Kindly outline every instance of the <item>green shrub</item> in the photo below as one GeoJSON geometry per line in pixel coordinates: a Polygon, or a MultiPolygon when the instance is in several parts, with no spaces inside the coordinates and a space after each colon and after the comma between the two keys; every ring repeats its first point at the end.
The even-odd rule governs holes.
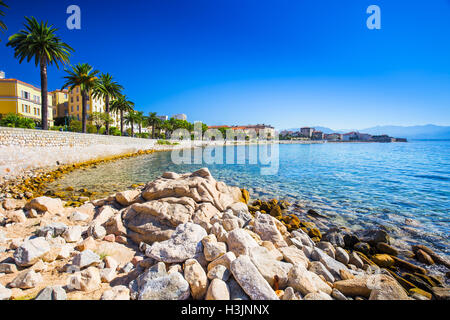
{"type": "Polygon", "coordinates": [[[18,114],[12,113],[8,113],[5,117],[0,120],[0,126],[12,127],[17,128],[24,128],[33,129],[35,128],[35,124],[34,120],[22,116],[18,114]]]}
{"type": "Polygon", "coordinates": [[[82,125],[81,121],[77,120],[71,120],[69,125],[68,130],[72,132],[81,132],[82,130],[82,125]]]}
{"type": "Polygon", "coordinates": [[[165,140],[161,140],[161,139],[157,141],[157,144],[160,145],[177,145],[180,143],[175,142],[173,143],[169,141],[165,140]]]}
{"type": "Polygon", "coordinates": [[[120,129],[117,128],[113,126],[109,128],[109,131],[110,135],[117,136],[121,136],[121,134],[120,129]]]}

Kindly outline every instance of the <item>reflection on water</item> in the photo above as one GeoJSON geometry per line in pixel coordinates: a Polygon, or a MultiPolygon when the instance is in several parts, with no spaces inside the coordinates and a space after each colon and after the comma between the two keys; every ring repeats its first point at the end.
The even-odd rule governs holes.
{"type": "MultiPolygon", "coordinates": [[[[398,236],[407,239],[407,243],[413,243],[417,240],[423,242],[449,255],[449,235],[450,157],[450,141],[418,141],[406,143],[336,143],[305,145],[279,145],[279,172],[275,175],[261,175],[259,164],[251,164],[177,165],[172,163],[170,152],[163,152],[98,165],[92,168],[72,172],[48,187],[62,190],[69,186],[97,191],[104,195],[127,189],[133,184],[146,183],[156,178],[166,171],[191,172],[202,167],[208,167],[215,178],[229,184],[249,189],[252,198],[278,198],[285,199],[316,209],[329,216],[335,222],[354,228],[371,225],[382,225],[398,236]]],[[[248,152],[257,146],[234,146],[235,150],[248,152]]],[[[227,151],[223,150],[224,158],[227,151]]]]}

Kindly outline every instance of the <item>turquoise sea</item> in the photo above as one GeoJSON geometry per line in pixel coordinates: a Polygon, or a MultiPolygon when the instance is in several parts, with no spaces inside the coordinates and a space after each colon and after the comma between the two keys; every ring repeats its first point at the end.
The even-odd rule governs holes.
{"type": "MultiPolygon", "coordinates": [[[[202,167],[208,167],[215,178],[249,190],[253,198],[273,198],[286,199],[306,209],[313,208],[328,217],[329,221],[355,229],[377,226],[383,226],[407,248],[412,243],[423,243],[446,255],[450,255],[449,237],[450,231],[450,141],[413,141],[406,143],[340,143],[279,145],[279,169],[276,175],[261,175],[261,164],[187,164],[177,165],[171,162],[171,152],[164,152],[98,165],[96,167],[70,173],[50,187],[63,189],[67,186],[71,186],[110,193],[126,189],[132,184],[149,182],[166,171],[190,172],[202,167]]],[[[258,146],[226,146],[240,152],[245,150],[249,153],[258,146]]]]}

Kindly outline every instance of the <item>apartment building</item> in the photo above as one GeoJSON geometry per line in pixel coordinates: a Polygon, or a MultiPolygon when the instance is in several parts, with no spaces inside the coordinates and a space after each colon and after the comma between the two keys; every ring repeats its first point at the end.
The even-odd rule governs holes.
{"type": "MultiPolygon", "coordinates": [[[[32,85],[16,79],[8,79],[0,78],[0,116],[3,116],[9,113],[14,113],[34,120],[40,124],[42,118],[41,93],[41,89],[32,85]]],[[[48,122],[49,126],[53,126],[53,114],[54,114],[53,110],[54,106],[52,94],[48,93],[48,122]]]]}

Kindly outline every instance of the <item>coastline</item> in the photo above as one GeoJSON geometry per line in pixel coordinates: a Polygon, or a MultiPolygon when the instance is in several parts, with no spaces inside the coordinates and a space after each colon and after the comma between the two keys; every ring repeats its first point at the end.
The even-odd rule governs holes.
{"type": "MultiPolygon", "coordinates": [[[[292,205],[282,200],[262,201],[254,198],[244,189],[220,185],[219,192],[225,192],[237,202],[233,204],[221,204],[222,197],[210,198],[205,194],[195,200],[200,204],[210,200],[217,208],[211,212],[203,211],[201,218],[193,216],[189,228],[195,229],[189,238],[194,238],[203,243],[205,248],[216,248],[216,243],[223,243],[230,252],[216,258],[221,261],[226,258],[248,254],[252,259],[249,268],[256,264],[257,291],[262,290],[270,300],[296,300],[300,297],[330,300],[370,299],[419,300],[440,299],[449,294],[444,275],[431,274],[425,264],[417,261],[417,251],[428,256],[429,249],[423,246],[412,247],[416,259],[392,246],[387,232],[380,229],[369,229],[352,232],[345,228],[331,226],[320,220],[321,214],[310,209],[305,215],[293,215],[289,209],[292,205]],[[303,278],[295,272],[282,271],[288,264],[290,268],[299,268],[323,280],[313,280],[323,294],[312,295],[317,289],[304,289],[303,278]],[[391,284],[385,288],[367,290],[368,277],[380,277],[391,284]],[[273,263],[281,265],[273,270],[281,282],[274,282],[270,269],[262,268],[273,263]],[[348,287],[349,283],[360,287],[360,291],[348,287]],[[254,256],[253,250],[261,251],[262,257],[254,256]],[[212,212],[216,212],[220,217],[212,217],[212,212]],[[273,255],[281,255],[282,262],[273,255]],[[355,284],[355,278],[363,281],[355,284]]],[[[162,256],[155,250],[176,235],[178,231],[162,236],[160,229],[142,223],[140,219],[156,219],[160,223],[175,213],[170,209],[160,209],[165,212],[139,211],[142,216],[134,218],[133,208],[143,208],[164,201],[166,206],[176,206],[172,197],[179,198],[183,205],[177,208],[178,214],[193,213],[183,197],[197,197],[197,192],[173,188],[185,184],[200,188],[204,183],[217,184],[206,168],[193,173],[180,174],[167,172],[153,182],[114,194],[102,199],[90,200],[78,208],[64,207],[65,202],[58,198],[39,197],[32,201],[19,200],[4,202],[2,207],[7,207],[1,232],[6,232],[2,239],[12,248],[5,251],[2,258],[14,256],[16,263],[21,262],[16,249],[22,246],[16,237],[25,237],[38,225],[34,233],[49,242],[71,247],[72,254],[67,255],[60,252],[52,258],[42,258],[45,269],[35,267],[42,260],[18,266],[20,272],[30,272],[43,273],[45,282],[22,288],[12,288],[11,299],[34,299],[45,286],[59,284],[64,285],[69,274],[62,271],[53,272],[55,267],[64,270],[63,265],[79,263],[76,257],[88,250],[120,260],[117,272],[111,272],[125,281],[123,290],[130,293],[129,299],[142,299],[142,295],[133,296],[133,290],[140,292],[142,288],[133,289],[133,279],[163,262],[169,265],[173,272],[184,270],[185,280],[200,281],[198,273],[189,278],[188,264],[199,263],[208,272],[217,264],[207,255],[207,261],[181,258],[185,263],[182,267],[168,255],[184,255],[186,248],[179,252],[168,251],[162,256]],[[74,241],[67,230],[78,230],[79,226],[86,232],[77,234],[74,241]],[[71,216],[86,216],[88,220],[75,222],[71,216]]],[[[69,299],[105,299],[104,294],[114,286],[110,284],[112,278],[106,278],[105,283],[92,284],[77,290],[65,289],[69,299]]],[[[245,283],[238,281],[241,288],[240,293],[247,299],[257,300],[260,295],[254,294],[245,283]]],[[[81,271],[82,283],[86,273],[109,272],[106,267],[92,266],[81,271]]],[[[2,285],[18,282],[17,271],[12,271],[2,278],[2,285]]],[[[230,261],[226,266],[238,280],[241,275],[233,267],[230,261]]],[[[430,251],[436,264],[449,263],[430,251]]],[[[168,287],[157,298],[171,291],[168,287]]]]}

